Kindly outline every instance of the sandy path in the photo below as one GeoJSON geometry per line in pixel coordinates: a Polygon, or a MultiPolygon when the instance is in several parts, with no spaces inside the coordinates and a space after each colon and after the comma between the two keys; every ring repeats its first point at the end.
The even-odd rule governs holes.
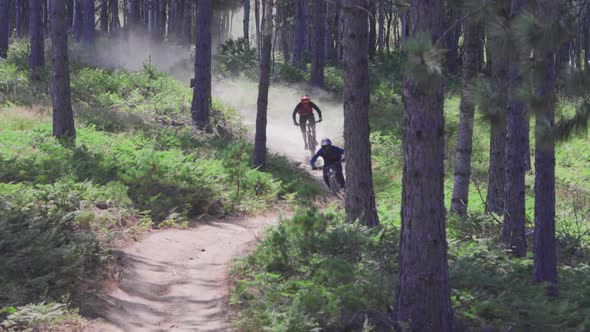
{"type": "Polygon", "coordinates": [[[124,270],[120,284],[105,299],[108,304],[103,315],[105,323],[94,326],[87,331],[223,331],[229,330],[227,312],[228,281],[227,272],[233,258],[245,256],[255,243],[263,234],[264,228],[274,223],[280,217],[276,215],[270,215],[227,222],[215,222],[187,230],[165,230],[149,234],[139,241],[124,249],[124,270]]]}

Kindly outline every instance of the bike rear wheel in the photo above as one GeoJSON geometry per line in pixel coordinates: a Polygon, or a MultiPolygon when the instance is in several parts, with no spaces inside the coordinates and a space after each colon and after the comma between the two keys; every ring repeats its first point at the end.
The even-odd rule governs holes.
{"type": "Polygon", "coordinates": [[[335,172],[330,172],[329,178],[329,182],[330,192],[335,196],[339,198],[341,197],[341,191],[340,184],[337,178],[337,176],[335,172]]]}

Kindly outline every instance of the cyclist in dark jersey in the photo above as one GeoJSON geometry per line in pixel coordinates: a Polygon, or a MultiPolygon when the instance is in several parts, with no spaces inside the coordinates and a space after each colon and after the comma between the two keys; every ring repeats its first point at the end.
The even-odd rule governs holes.
{"type": "Polygon", "coordinates": [[[345,180],[343,174],[342,168],[342,164],[343,156],[345,152],[344,149],[334,146],[329,138],[324,138],[321,143],[321,147],[309,162],[313,170],[317,169],[315,163],[320,156],[324,160],[323,173],[323,178],[325,183],[330,187],[329,180],[329,170],[334,169],[337,174],[337,179],[341,187],[344,188],[345,186],[345,180]]]}
{"type": "Polygon", "coordinates": [[[309,96],[305,95],[301,97],[301,101],[295,108],[292,115],[294,125],[300,126],[306,151],[309,147],[317,145],[315,124],[316,122],[313,110],[317,112],[319,117],[319,121],[322,121],[322,115],[321,111],[318,106],[311,101],[309,96]],[[307,126],[306,125],[308,121],[310,123],[310,127],[312,131],[312,135],[314,142],[308,142],[307,139],[306,130],[307,126]],[[297,124],[296,115],[299,115],[299,122],[297,124]]]}

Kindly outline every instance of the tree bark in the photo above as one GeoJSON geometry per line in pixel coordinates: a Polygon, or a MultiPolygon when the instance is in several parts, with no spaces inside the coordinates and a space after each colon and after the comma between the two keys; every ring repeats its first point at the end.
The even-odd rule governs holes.
{"type": "Polygon", "coordinates": [[[294,66],[298,67],[302,67],[302,60],[306,42],[307,26],[306,17],[306,13],[305,0],[295,0],[295,16],[294,31],[293,54],[293,62],[294,66]]]}
{"type": "Polygon", "coordinates": [[[451,74],[457,73],[459,66],[458,59],[459,61],[459,45],[460,29],[461,25],[457,24],[455,28],[451,28],[451,25],[456,24],[456,22],[460,16],[460,11],[456,9],[456,5],[451,4],[447,3],[448,8],[447,9],[448,13],[447,24],[450,29],[445,39],[445,48],[447,49],[446,56],[446,64],[447,72],[451,74]]]}
{"type": "Polygon", "coordinates": [[[132,32],[136,31],[140,28],[141,20],[141,0],[127,0],[128,4],[128,16],[127,14],[128,20],[129,30],[133,31],[132,32]]]}
{"type": "Polygon", "coordinates": [[[110,29],[110,33],[112,34],[116,34],[116,32],[120,29],[121,25],[119,17],[119,5],[118,0],[109,0],[109,5],[111,13],[110,29]]]}
{"type": "Polygon", "coordinates": [[[73,7],[72,30],[72,36],[75,41],[80,41],[80,40],[82,36],[82,23],[83,19],[82,12],[82,0],[73,0],[73,7]]]}
{"type": "MultiPolygon", "coordinates": [[[[549,295],[558,296],[557,279],[557,268],[555,228],[555,142],[551,133],[555,123],[556,88],[557,68],[555,49],[541,49],[537,51],[541,57],[540,74],[541,82],[537,82],[537,97],[544,99],[542,111],[537,113],[535,123],[535,231],[533,280],[538,283],[550,282],[549,295]]],[[[548,26],[556,20],[554,15],[558,10],[558,5],[552,1],[539,0],[538,16],[541,21],[548,26]]]]}
{"type": "Polygon", "coordinates": [[[198,5],[196,53],[195,68],[195,85],[191,109],[193,122],[198,126],[202,128],[207,128],[210,123],[209,119],[211,104],[211,21],[213,12],[212,9],[212,0],[199,0],[198,5]]]}
{"type": "Polygon", "coordinates": [[[30,77],[33,81],[41,79],[40,78],[39,68],[44,66],[45,62],[44,55],[44,39],[43,12],[42,0],[29,0],[29,28],[31,35],[31,48],[29,62],[30,77]]]}
{"type": "Polygon", "coordinates": [[[383,51],[385,48],[385,20],[386,22],[385,15],[385,0],[378,0],[378,13],[379,11],[378,24],[379,28],[378,29],[378,46],[380,51],[383,51]]]}
{"type": "Polygon", "coordinates": [[[249,41],[249,36],[250,16],[250,11],[251,9],[250,0],[243,0],[244,17],[243,22],[243,36],[246,41],[249,41]]]}
{"type": "MultiPolygon", "coordinates": [[[[517,65],[518,59],[511,59],[508,72],[509,78],[509,101],[507,115],[506,158],[506,172],[504,200],[505,204],[504,219],[502,237],[505,244],[516,257],[524,257],[526,253],[525,222],[525,146],[528,135],[525,122],[527,121],[525,110],[525,103],[517,97],[518,91],[522,85],[522,81],[517,65]]],[[[512,0],[511,17],[511,22],[522,13],[527,5],[527,0],[512,0]]]]}
{"type": "Polygon", "coordinates": [[[16,34],[18,38],[24,38],[27,36],[29,24],[29,10],[28,8],[29,2],[25,0],[15,1],[16,12],[15,17],[16,15],[16,34]]]}
{"type": "Polygon", "coordinates": [[[100,28],[101,30],[105,35],[108,34],[109,26],[109,7],[107,3],[103,3],[100,8],[100,28]]]}
{"type": "Polygon", "coordinates": [[[263,30],[260,67],[259,82],[257,105],[256,125],[255,142],[253,154],[253,166],[262,169],[266,167],[266,138],[267,116],[268,94],[270,83],[271,60],[272,40],[273,25],[272,14],[272,0],[263,0],[265,15],[263,30]]]}
{"type": "MultiPolygon", "coordinates": [[[[286,2],[280,3],[277,2],[277,13],[280,9],[280,24],[280,29],[281,49],[283,53],[284,62],[289,64],[291,55],[290,52],[288,38],[288,21],[287,4],[286,2]]],[[[279,22],[276,23],[279,24],[279,22]]]]}
{"type": "Polygon", "coordinates": [[[10,0],[0,0],[0,58],[6,59],[9,45],[9,28],[10,0]]]}
{"type": "Polygon", "coordinates": [[[369,89],[368,56],[368,42],[367,9],[369,4],[367,0],[345,0],[343,4],[344,12],[345,30],[343,42],[344,50],[344,133],[347,158],[347,173],[355,176],[349,176],[346,182],[345,208],[348,219],[352,221],[358,220],[370,227],[379,224],[373,188],[369,118],[370,93],[369,89]]]}
{"type": "Polygon", "coordinates": [[[464,23],[464,51],[462,91],[462,96],[460,110],[460,115],[459,132],[456,147],[456,151],[453,193],[451,205],[451,211],[459,215],[466,215],[468,206],[472,151],[473,126],[475,106],[466,95],[466,90],[478,75],[479,67],[479,58],[478,53],[480,45],[480,35],[481,31],[479,23],[473,20],[467,19],[464,23]]]}
{"type": "Polygon", "coordinates": [[[90,44],[94,44],[95,38],[95,5],[94,0],[82,0],[82,32],[82,37],[81,39],[83,43],[90,44]]]}
{"type": "Polygon", "coordinates": [[[66,13],[65,2],[62,0],[50,0],[50,18],[52,49],[51,53],[52,69],[52,79],[51,90],[53,109],[53,135],[58,138],[75,138],[76,133],[71,102],[69,60],[68,55],[66,13]]]}
{"type": "MultiPolygon", "coordinates": [[[[453,321],[448,280],[448,271],[446,229],[446,213],[444,203],[444,167],[445,131],[443,111],[444,101],[443,77],[434,76],[429,78],[428,88],[422,83],[414,81],[411,75],[406,75],[403,93],[405,105],[403,139],[404,164],[402,196],[401,227],[399,259],[399,278],[395,314],[396,321],[409,323],[409,329],[415,331],[451,331],[453,321]]],[[[443,0],[411,0],[409,32],[412,37],[423,32],[430,33],[434,44],[442,34],[444,23],[444,7],[443,0]]]]}
{"type": "MultiPolygon", "coordinates": [[[[192,38],[192,19],[193,7],[192,0],[184,0],[184,8],[183,31],[183,39],[186,45],[191,45],[193,41],[192,38]]],[[[209,40],[211,39],[210,27],[211,17],[208,18],[209,30],[209,40]]],[[[201,27],[201,25],[198,25],[200,23],[196,23],[198,27],[201,27]]],[[[209,48],[211,42],[209,41],[209,48]]],[[[200,6],[200,3],[197,5],[200,6]]]]}
{"type": "Polygon", "coordinates": [[[377,10],[376,6],[377,4],[377,0],[369,0],[369,4],[367,9],[368,9],[370,13],[369,18],[369,37],[368,41],[369,47],[369,58],[372,59],[374,58],[376,52],[377,38],[377,31],[376,20],[377,10]]]}
{"type": "Polygon", "coordinates": [[[325,46],[325,33],[326,7],[324,1],[313,1],[313,36],[312,34],[313,39],[311,69],[310,85],[323,88],[324,86],[325,46]]]}

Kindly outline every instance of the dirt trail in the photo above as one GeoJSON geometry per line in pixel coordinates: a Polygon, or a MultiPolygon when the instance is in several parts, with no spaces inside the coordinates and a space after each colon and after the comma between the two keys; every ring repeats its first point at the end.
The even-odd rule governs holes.
{"type": "MultiPolygon", "coordinates": [[[[271,225],[280,218],[276,214],[226,222],[215,222],[187,230],[168,230],[151,233],[123,250],[124,271],[120,282],[105,299],[107,305],[103,315],[105,321],[86,330],[91,332],[114,331],[132,332],[139,331],[226,331],[231,329],[227,313],[228,280],[227,271],[233,259],[246,255],[267,226],[271,225]]],[[[280,154],[306,165],[309,157],[303,149],[303,142],[299,129],[292,125],[291,113],[301,94],[306,92],[287,87],[274,86],[270,89],[267,136],[269,152],[280,154]]],[[[213,94],[220,101],[237,109],[244,118],[246,126],[252,128],[255,122],[257,85],[246,81],[226,81],[214,83],[213,94]]],[[[318,137],[330,136],[338,142],[342,136],[342,106],[318,91],[314,97],[322,109],[325,121],[318,126],[318,137]]],[[[321,173],[311,174],[321,182],[321,173]]]]}
{"type": "Polygon", "coordinates": [[[263,234],[264,228],[276,222],[279,217],[275,214],[229,222],[214,222],[186,230],[168,230],[151,233],[124,250],[124,269],[121,282],[105,299],[108,304],[103,315],[105,322],[92,327],[87,331],[224,331],[230,329],[226,310],[228,291],[228,282],[227,271],[233,258],[245,256],[255,243],[263,234]]]}

